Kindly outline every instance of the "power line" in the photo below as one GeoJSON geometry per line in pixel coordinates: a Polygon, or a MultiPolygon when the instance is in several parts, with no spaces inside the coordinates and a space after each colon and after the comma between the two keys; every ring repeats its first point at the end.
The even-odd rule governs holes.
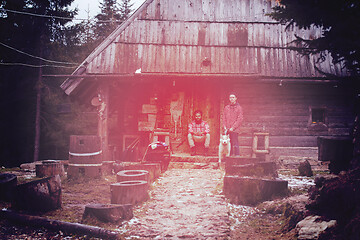
{"type": "Polygon", "coordinates": [[[1,42],[0,41],[0,45],[1,45],[15,51],[28,56],[34,58],[47,62],[51,63],[62,64],[75,65],[79,65],[76,63],[65,62],[50,60],[40,57],[36,56],[30,54],[17,49],[10,46],[1,42]]]}
{"type": "Polygon", "coordinates": [[[64,68],[70,68],[74,69],[75,67],[66,66],[54,65],[36,65],[21,63],[6,63],[0,62],[0,65],[9,66],[21,66],[37,68],[46,67],[64,68]]]}
{"type": "MultiPolygon", "coordinates": [[[[36,14],[27,12],[12,10],[3,8],[1,9],[7,12],[10,12],[18,14],[34,16],[39,17],[51,18],[64,20],[77,21],[95,21],[91,19],[71,18],[67,17],[54,16],[50,15],[36,14]]],[[[95,22],[97,22],[101,23],[118,22],[122,22],[122,20],[99,20],[95,22]]]]}

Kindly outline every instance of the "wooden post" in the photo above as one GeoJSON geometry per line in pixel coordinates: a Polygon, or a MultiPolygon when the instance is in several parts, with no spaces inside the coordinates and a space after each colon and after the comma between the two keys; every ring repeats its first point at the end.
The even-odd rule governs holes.
{"type": "Polygon", "coordinates": [[[109,106],[109,85],[106,81],[101,84],[99,88],[99,92],[101,100],[101,103],[98,116],[98,137],[99,135],[101,139],[101,143],[103,154],[103,161],[108,161],[112,160],[109,152],[108,141],[108,128],[109,106]]]}

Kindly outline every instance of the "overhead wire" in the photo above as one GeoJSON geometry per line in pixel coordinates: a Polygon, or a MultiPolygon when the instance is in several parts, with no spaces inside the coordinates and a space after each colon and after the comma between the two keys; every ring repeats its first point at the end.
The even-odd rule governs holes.
{"type": "Polygon", "coordinates": [[[75,68],[75,66],[73,67],[68,66],[52,65],[36,65],[21,63],[8,63],[0,62],[0,65],[11,66],[21,66],[37,68],[47,67],[64,68],[75,68]]]}
{"type": "MultiPolygon", "coordinates": [[[[2,8],[0,9],[4,11],[13,13],[27,15],[39,17],[53,18],[56,19],[75,21],[95,21],[90,19],[75,18],[63,17],[50,15],[38,14],[26,12],[13,10],[2,8]]],[[[95,22],[97,22],[101,23],[118,22],[122,22],[122,20],[99,20],[95,22]]]]}
{"type": "Polygon", "coordinates": [[[12,47],[8,45],[1,42],[0,41],[0,45],[1,45],[15,51],[30,57],[38,59],[46,62],[58,64],[62,64],[75,65],[79,65],[76,63],[64,62],[60,61],[56,61],[47,59],[27,53],[12,47]]]}

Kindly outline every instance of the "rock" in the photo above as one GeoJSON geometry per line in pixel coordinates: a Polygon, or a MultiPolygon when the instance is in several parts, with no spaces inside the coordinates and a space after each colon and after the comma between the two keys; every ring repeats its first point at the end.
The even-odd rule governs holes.
{"type": "Polygon", "coordinates": [[[309,190],[309,201],[307,205],[308,209],[315,212],[318,215],[326,216],[330,219],[334,219],[343,221],[347,221],[354,217],[359,211],[356,209],[360,209],[360,204],[358,200],[360,197],[360,184],[359,180],[360,176],[360,169],[357,170],[349,171],[349,173],[345,175],[335,177],[331,176],[318,178],[317,177],[315,181],[316,185],[309,190]]]}
{"type": "Polygon", "coordinates": [[[325,221],[321,221],[321,217],[319,216],[308,216],[297,224],[295,229],[298,235],[298,239],[301,240],[312,240],[319,239],[320,236],[330,230],[336,226],[337,222],[336,220],[325,221]]]}
{"type": "Polygon", "coordinates": [[[306,161],[301,162],[298,168],[300,176],[305,176],[309,177],[313,176],[313,172],[311,168],[311,166],[308,160],[304,160],[306,161]]]}

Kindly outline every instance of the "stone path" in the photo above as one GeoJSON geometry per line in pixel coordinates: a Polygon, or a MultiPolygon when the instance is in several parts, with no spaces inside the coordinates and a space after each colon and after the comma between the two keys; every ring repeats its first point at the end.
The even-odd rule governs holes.
{"type": "Polygon", "coordinates": [[[214,169],[170,169],[154,184],[150,193],[151,199],[138,207],[134,208],[134,219],[128,223],[126,227],[131,237],[138,237],[142,239],[227,239],[230,231],[229,222],[229,215],[226,201],[223,195],[219,195],[222,189],[223,175],[222,171],[214,169]]]}

